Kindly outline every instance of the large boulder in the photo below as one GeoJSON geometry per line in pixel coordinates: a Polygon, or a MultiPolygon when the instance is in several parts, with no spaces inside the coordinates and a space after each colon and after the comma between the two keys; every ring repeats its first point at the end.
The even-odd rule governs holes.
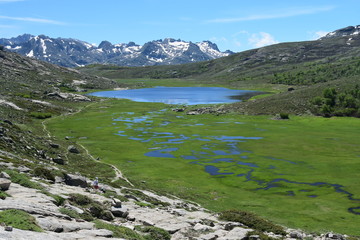
{"type": "Polygon", "coordinates": [[[125,218],[127,217],[129,213],[127,208],[125,207],[118,208],[114,207],[111,208],[111,213],[116,217],[120,217],[125,218]]]}
{"type": "Polygon", "coordinates": [[[0,190],[5,191],[9,189],[11,182],[12,181],[6,178],[0,178],[0,190]]]}
{"type": "Polygon", "coordinates": [[[65,177],[65,182],[67,185],[74,186],[79,186],[84,188],[88,187],[88,185],[85,177],[81,176],[82,175],[66,174],[65,177]]]}
{"type": "Polygon", "coordinates": [[[71,153],[79,154],[81,152],[73,145],[71,145],[68,147],[68,151],[71,153]]]}

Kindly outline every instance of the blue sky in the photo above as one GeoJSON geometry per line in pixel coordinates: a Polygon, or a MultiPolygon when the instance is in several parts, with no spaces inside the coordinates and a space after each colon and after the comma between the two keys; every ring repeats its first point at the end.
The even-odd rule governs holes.
{"type": "Polygon", "coordinates": [[[360,25],[360,0],[304,0],[300,1],[286,0],[217,0],[183,0],[179,1],[159,0],[28,0],[0,0],[0,38],[8,38],[27,33],[35,35],[43,34],[53,37],[75,38],[91,43],[98,44],[103,40],[107,40],[113,43],[126,43],[132,41],[138,44],[143,44],[148,41],[162,39],[169,37],[194,42],[209,40],[217,44],[221,51],[230,50],[237,52],[280,42],[288,42],[312,40],[327,32],[352,25],[360,25]]]}

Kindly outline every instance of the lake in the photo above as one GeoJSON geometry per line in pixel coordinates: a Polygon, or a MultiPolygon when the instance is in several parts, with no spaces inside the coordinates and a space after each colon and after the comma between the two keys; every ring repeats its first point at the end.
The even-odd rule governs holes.
{"type": "Polygon", "coordinates": [[[127,99],[138,102],[159,102],[169,104],[184,104],[188,105],[205,104],[212,104],[231,103],[240,101],[244,99],[248,99],[252,96],[260,94],[262,92],[246,90],[236,90],[219,87],[165,87],[157,86],[159,87],[124,90],[104,91],[88,94],[93,96],[102,97],[118,98],[127,99]]]}

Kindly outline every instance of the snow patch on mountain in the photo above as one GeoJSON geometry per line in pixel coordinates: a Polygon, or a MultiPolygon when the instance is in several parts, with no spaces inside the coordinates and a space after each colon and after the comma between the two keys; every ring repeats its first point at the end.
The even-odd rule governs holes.
{"type": "Polygon", "coordinates": [[[334,31],[329,33],[320,39],[320,40],[332,38],[339,37],[352,36],[356,36],[360,34],[360,25],[356,25],[358,26],[350,26],[340,29],[334,31]]]}
{"type": "Polygon", "coordinates": [[[74,67],[97,63],[104,64],[113,64],[121,66],[137,66],[162,65],[181,64],[191,62],[204,61],[226,56],[234,53],[230,51],[221,52],[213,42],[206,41],[195,43],[169,38],[148,42],[143,45],[139,45],[133,42],[113,44],[107,41],[103,41],[98,46],[80,40],[68,38],[53,38],[43,35],[33,36],[28,34],[24,34],[15,38],[7,39],[0,39],[0,45],[4,45],[6,49],[30,57],[67,67],[74,67]]]}

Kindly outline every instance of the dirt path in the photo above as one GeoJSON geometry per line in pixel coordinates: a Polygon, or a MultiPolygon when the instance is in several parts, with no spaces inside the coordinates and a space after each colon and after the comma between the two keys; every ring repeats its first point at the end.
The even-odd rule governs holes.
{"type": "MultiPolygon", "coordinates": [[[[130,186],[134,186],[122,173],[117,167],[111,164],[105,163],[104,163],[111,167],[114,171],[115,172],[115,176],[113,180],[111,181],[113,182],[119,179],[121,179],[127,182],[130,186]]],[[[67,113],[56,117],[56,118],[61,117],[63,117],[69,115],[73,115],[78,113],[82,111],[86,108],[91,106],[92,105],[98,103],[96,102],[85,106],[85,107],[80,109],[75,112],[67,113]]],[[[47,137],[51,139],[52,137],[51,133],[50,132],[47,128],[46,126],[46,122],[51,119],[44,119],[46,120],[42,121],[43,130],[47,136],[47,137]]],[[[94,158],[90,153],[86,147],[79,143],[75,143],[78,145],[82,147],[86,153],[87,156],[94,161],[98,161],[98,159],[94,158]]],[[[67,154],[64,155],[66,155],[65,157],[67,158],[67,154]]]]}

